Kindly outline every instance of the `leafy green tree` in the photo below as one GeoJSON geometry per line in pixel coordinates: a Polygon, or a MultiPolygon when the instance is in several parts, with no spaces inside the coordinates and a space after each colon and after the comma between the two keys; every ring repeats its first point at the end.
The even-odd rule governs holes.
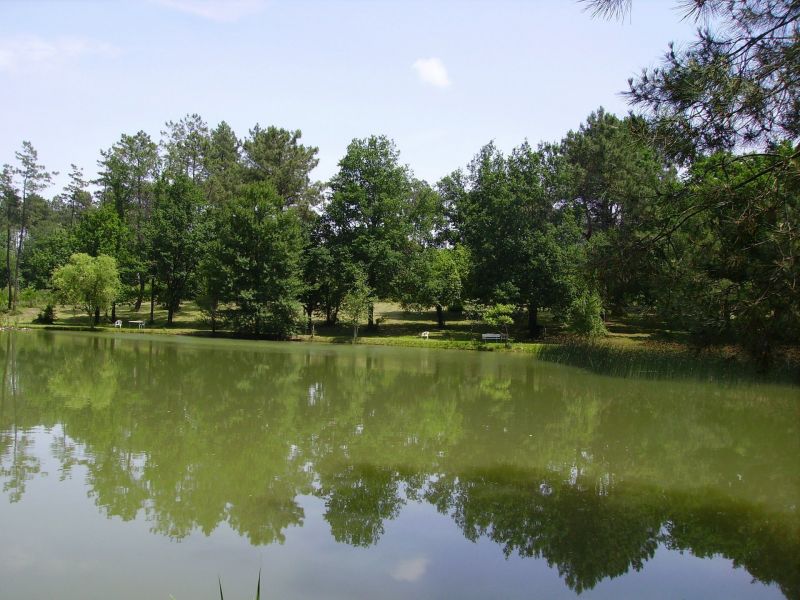
{"type": "Polygon", "coordinates": [[[90,318],[93,327],[99,323],[100,313],[108,308],[117,297],[121,289],[121,285],[115,258],[105,255],[93,257],[83,253],[79,253],[71,255],[69,263],[58,268],[53,272],[52,285],[63,302],[77,306],[84,310],[90,318]]]}
{"type": "Polygon", "coordinates": [[[591,114],[578,130],[569,132],[559,145],[549,149],[548,169],[556,197],[567,199],[577,210],[578,222],[587,241],[585,277],[598,289],[606,302],[620,312],[631,303],[651,300],[650,284],[661,260],[654,248],[638,243],[642,237],[652,230],[662,211],[657,199],[678,189],[675,170],[647,137],[648,125],[642,118],[631,116],[621,119],[600,109],[591,114]]]}
{"type": "Polygon", "coordinates": [[[188,292],[189,282],[198,260],[200,242],[198,225],[202,200],[201,192],[186,175],[180,174],[173,181],[161,180],[157,188],[152,218],[152,261],[155,275],[163,287],[159,296],[167,308],[167,324],[171,326],[175,312],[188,292]]]}
{"type": "Polygon", "coordinates": [[[106,151],[101,151],[100,172],[99,182],[102,187],[101,196],[102,203],[113,205],[120,219],[128,225],[132,232],[131,247],[128,253],[131,258],[133,280],[128,282],[137,290],[135,299],[134,310],[139,311],[143,299],[147,275],[151,270],[148,262],[150,243],[147,234],[152,210],[154,189],[160,167],[160,161],[157,144],[143,130],[134,135],[123,134],[118,142],[106,151]]]}
{"type": "MultiPolygon", "coordinates": [[[[331,250],[341,264],[356,265],[365,271],[368,285],[379,299],[395,296],[395,275],[401,271],[412,250],[411,236],[413,229],[410,217],[412,185],[408,169],[399,163],[399,153],[393,141],[384,136],[372,136],[365,139],[356,139],[351,142],[345,155],[339,163],[339,171],[330,182],[331,194],[325,213],[330,234],[331,250]]],[[[369,327],[374,325],[373,312],[371,307],[368,318],[369,327]]]]}
{"type": "Polygon", "coordinates": [[[126,250],[128,249],[132,232],[118,216],[112,205],[106,204],[86,212],[77,223],[73,233],[78,251],[95,256],[103,254],[115,257],[119,263],[123,263],[126,250]]]}
{"type": "Polygon", "coordinates": [[[576,273],[579,267],[577,259],[580,233],[569,205],[559,206],[544,184],[548,173],[541,152],[534,151],[526,141],[506,158],[492,143],[484,146],[469,165],[467,175],[457,172],[445,180],[446,196],[453,199],[453,218],[458,237],[469,250],[472,257],[472,271],[469,278],[469,295],[485,303],[509,303],[527,307],[529,336],[539,336],[538,311],[542,307],[559,309],[568,305],[574,293],[576,273]]]}
{"type": "Polygon", "coordinates": [[[353,343],[357,340],[359,326],[368,318],[371,306],[374,300],[372,291],[367,282],[367,276],[362,270],[358,270],[355,275],[354,282],[344,297],[340,311],[343,317],[344,322],[353,327],[353,343]]]}
{"type": "MultiPolygon", "coordinates": [[[[141,264],[138,258],[132,254],[134,247],[132,231],[117,214],[113,204],[102,204],[98,207],[90,209],[83,214],[71,233],[74,250],[96,256],[103,254],[116,258],[123,287],[117,299],[136,299],[140,293],[137,277],[141,264]]],[[[116,318],[116,302],[112,306],[112,319],[116,318]]]]}
{"type": "Polygon", "coordinates": [[[467,278],[469,266],[469,255],[465,248],[459,245],[453,248],[426,248],[415,254],[406,270],[400,275],[397,284],[399,297],[404,307],[413,310],[419,310],[431,307],[436,307],[438,327],[444,329],[444,307],[457,303],[462,299],[463,280],[467,278]]]}
{"type": "Polygon", "coordinates": [[[50,232],[32,237],[21,268],[22,275],[27,284],[38,289],[43,289],[49,287],[52,273],[55,268],[68,262],[69,258],[77,250],[75,237],[67,230],[59,226],[50,232]]]}
{"type": "Polygon", "coordinates": [[[507,340],[508,336],[508,326],[513,325],[513,316],[515,307],[511,304],[497,304],[487,307],[483,314],[483,320],[489,325],[493,327],[502,327],[507,340]]]}
{"type": "Polygon", "coordinates": [[[312,331],[314,313],[318,311],[325,313],[327,325],[334,323],[337,312],[349,284],[349,278],[343,277],[337,266],[337,262],[330,246],[323,216],[310,211],[303,221],[305,230],[304,235],[305,241],[302,260],[303,268],[304,290],[302,294],[302,300],[308,323],[308,330],[312,331]]]}
{"type": "Polygon", "coordinates": [[[235,328],[240,332],[285,338],[297,329],[301,314],[299,299],[303,287],[301,270],[302,232],[299,218],[294,209],[284,210],[282,199],[270,183],[254,183],[242,187],[234,198],[221,209],[218,222],[220,263],[230,276],[229,286],[225,300],[236,305],[229,314],[235,328]]]}

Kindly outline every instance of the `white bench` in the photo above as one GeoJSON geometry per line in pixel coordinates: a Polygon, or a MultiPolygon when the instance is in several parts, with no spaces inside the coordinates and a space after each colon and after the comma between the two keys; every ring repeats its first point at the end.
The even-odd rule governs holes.
{"type": "Polygon", "coordinates": [[[138,326],[138,329],[144,329],[145,323],[143,320],[132,320],[127,322],[132,326],[134,325],[138,326]]]}
{"type": "Polygon", "coordinates": [[[499,333],[485,333],[481,336],[483,341],[502,341],[507,339],[507,335],[499,333]]]}

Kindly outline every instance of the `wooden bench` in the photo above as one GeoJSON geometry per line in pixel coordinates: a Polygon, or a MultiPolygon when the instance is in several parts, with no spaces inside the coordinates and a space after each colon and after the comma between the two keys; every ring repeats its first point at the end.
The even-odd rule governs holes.
{"type": "Polygon", "coordinates": [[[485,333],[481,336],[483,341],[494,341],[498,342],[501,341],[506,340],[508,336],[504,334],[498,333],[485,333]]]}

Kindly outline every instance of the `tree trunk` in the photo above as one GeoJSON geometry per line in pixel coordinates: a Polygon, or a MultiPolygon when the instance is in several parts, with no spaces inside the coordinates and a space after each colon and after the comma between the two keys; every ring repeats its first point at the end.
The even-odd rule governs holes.
{"type": "Polygon", "coordinates": [[[100,309],[99,307],[95,307],[94,317],[93,319],[93,323],[92,328],[100,323],[100,309]]]}
{"type": "Polygon", "coordinates": [[[24,194],[23,193],[22,209],[20,223],[19,235],[17,243],[17,247],[15,259],[14,280],[14,297],[12,305],[14,309],[19,296],[19,272],[20,260],[25,233],[27,213],[27,202],[24,194]]]}
{"type": "Polygon", "coordinates": [[[137,277],[139,281],[139,287],[137,296],[134,307],[134,312],[138,312],[140,310],[144,295],[145,280],[141,273],[137,273],[137,277]]]}
{"type": "MultiPolygon", "coordinates": [[[[155,278],[151,277],[151,284],[150,307],[150,312],[149,323],[151,326],[154,322],[154,310],[155,288],[154,279],[155,278]]],[[[143,290],[143,283],[142,288],[143,290]]]]}
{"type": "Polygon", "coordinates": [[[313,312],[313,308],[311,305],[307,305],[304,307],[307,318],[307,330],[313,338],[313,318],[312,320],[313,312]]]}
{"type": "Polygon", "coordinates": [[[171,303],[168,305],[167,324],[168,326],[172,326],[173,320],[174,309],[171,303]]]}
{"type": "Polygon", "coordinates": [[[371,330],[375,329],[374,316],[374,304],[370,302],[368,306],[368,324],[367,328],[371,330]]]}
{"type": "Polygon", "coordinates": [[[111,318],[112,322],[115,322],[117,320],[116,317],[116,303],[114,302],[112,302],[112,309],[111,318]]]}
{"type": "Polygon", "coordinates": [[[436,304],[436,308],[438,325],[438,329],[444,329],[445,327],[443,311],[443,308],[441,304],[436,304]]]}
{"type": "Polygon", "coordinates": [[[534,338],[539,337],[541,330],[540,326],[538,324],[538,306],[531,302],[528,306],[528,314],[529,318],[528,323],[529,337],[534,338]]]}
{"type": "Polygon", "coordinates": [[[10,208],[7,217],[8,221],[7,228],[6,260],[6,265],[8,289],[8,307],[9,313],[12,309],[13,289],[13,282],[11,272],[11,223],[10,208]]]}

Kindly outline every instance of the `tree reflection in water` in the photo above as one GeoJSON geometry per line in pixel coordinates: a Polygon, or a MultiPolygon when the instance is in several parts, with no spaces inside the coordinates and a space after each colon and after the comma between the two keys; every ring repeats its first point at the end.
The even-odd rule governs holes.
{"type": "Polygon", "coordinates": [[[777,583],[788,598],[800,597],[800,532],[797,510],[800,481],[795,462],[800,457],[796,389],[773,386],[726,387],[699,382],[670,383],[609,378],[516,357],[377,349],[113,338],[59,334],[3,334],[2,392],[0,396],[0,480],[10,502],[22,501],[26,482],[38,474],[40,459],[31,451],[30,432],[43,427],[52,432],[51,453],[66,478],[76,464],[86,468],[88,492],[104,515],[147,520],[153,532],[179,540],[196,530],[209,534],[224,522],[255,545],[284,542],[287,527],[304,525],[303,496],[318,496],[334,540],[366,548],[379,542],[387,522],[398,517],[408,502],[428,503],[453,520],[467,540],[490,539],[508,556],[544,558],[576,593],[592,588],[603,579],[642,569],[659,546],[703,556],[723,555],[764,583],[777,583]]]}

